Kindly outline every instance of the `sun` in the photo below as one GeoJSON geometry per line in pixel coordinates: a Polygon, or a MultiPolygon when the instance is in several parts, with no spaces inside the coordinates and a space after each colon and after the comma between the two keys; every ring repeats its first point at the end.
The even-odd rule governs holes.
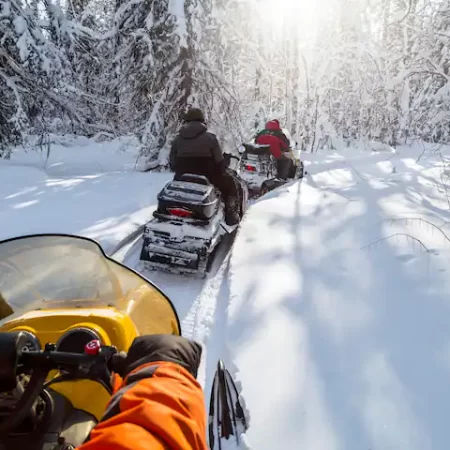
{"type": "Polygon", "coordinates": [[[260,0],[258,8],[261,17],[268,25],[279,30],[289,26],[296,25],[303,28],[310,27],[315,23],[324,0],[260,0]]]}

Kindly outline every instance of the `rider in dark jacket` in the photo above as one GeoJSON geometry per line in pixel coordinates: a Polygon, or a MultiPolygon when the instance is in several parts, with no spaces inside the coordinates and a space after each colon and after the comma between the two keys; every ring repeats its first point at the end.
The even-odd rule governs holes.
{"type": "Polygon", "coordinates": [[[173,142],[170,155],[170,166],[175,172],[175,178],[179,179],[181,175],[188,173],[203,175],[207,177],[221,192],[223,196],[225,204],[225,218],[228,225],[235,225],[240,221],[239,210],[238,194],[236,185],[232,175],[227,172],[223,154],[216,136],[208,131],[203,113],[200,109],[192,108],[186,114],[184,118],[184,122],[173,142]]]}

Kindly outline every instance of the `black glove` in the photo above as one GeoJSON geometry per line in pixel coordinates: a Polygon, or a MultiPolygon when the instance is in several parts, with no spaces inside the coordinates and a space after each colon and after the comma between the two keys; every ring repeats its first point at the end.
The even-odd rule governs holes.
{"type": "Polygon", "coordinates": [[[231,162],[231,157],[232,155],[228,153],[224,153],[223,155],[224,159],[223,162],[223,166],[226,168],[228,168],[231,162]]]}
{"type": "Polygon", "coordinates": [[[218,163],[217,164],[216,166],[217,170],[218,173],[221,174],[225,173],[227,167],[226,164],[225,159],[224,159],[218,163]]]}
{"type": "Polygon", "coordinates": [[[129,350],[125,363],[125,376],[141,365],[159,361],[172,362],[180,365],[186,369],[196,378],[201,358],[202,348],[199,344],[177,335],[151,335],[136,337],[129,350]]]}

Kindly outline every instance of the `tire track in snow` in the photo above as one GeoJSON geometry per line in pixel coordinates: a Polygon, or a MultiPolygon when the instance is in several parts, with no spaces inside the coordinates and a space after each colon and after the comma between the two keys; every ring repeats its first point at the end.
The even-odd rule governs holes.
{"type": "Polygon", "coordinates": [[[145,225],[140,225],[135,231],[118,243],[110,253],[110,257],[119,261],[126,264],[125,260],[131,257],[130,255],[135,253],[137,243],[141,241],[145,227],[145,225]]]}
{"type": "MultiPolygon", "coordinates": [[[[223,258],[220,258],[220,266],[215,274],[210,278],[208,278],[201,292],[195,300],[189,313],[184,320],[182,324],[183,330],[189,330],[185,335],[189,338],[201,344],[203,348],[202,360],[198,372],[198,380],[203,387],[209,385],[215,370],[215,366],[211,367],[208,363],[210,359],[208,355],[209,351],[215,355],[217,346],[223,347],[223,342],[214,342],[214,340],[210,340],[212,330],[218,319],[216,313],[220,299],[220,295],[223,283],[226,277],[230,256],[228,250],[223,258]]],[[[223,340],[223,336],[218,335],[218,338],[223,340]]]]}
{"type": "Polygon", "coordinates": [[[194,340],[201,344],[203,348],[202,361],[199,368],[198,380],[202,386],[209,386],[208,381],[214,373],[215,365],[210,363],[212,357],[208,357],[209,352],[214,357],[223,357],[217,353],[224,347],[223,333],[217,333],[212,341],[210,339],[211,331],[216,321],[223,321],[223,317],[217,317],[217,310],[223,283],[226,277],[230,256],[230,250],[234,241],[234,235],[225,236],[218,248],[209,275],[204,279],[149,270],[143,268],[139,259],[142,243],[142,234],[133,240],[129,238],[123,247],[114,253],[114,258],[137,271],[154,283],[167,294],[174,304],[180,319],[183,336],[194,340]]]}

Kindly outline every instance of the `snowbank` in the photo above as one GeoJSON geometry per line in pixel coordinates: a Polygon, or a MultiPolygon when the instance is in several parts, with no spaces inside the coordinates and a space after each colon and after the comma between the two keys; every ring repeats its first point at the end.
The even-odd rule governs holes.
{"type": "Polygon", "coordinates": [[[34,139],[32,150],[26,150],[22,148],[16,149],[13,153],[10,161],[2,161],[2,164],[29,166],[37,167],[45,171],[48,175],[57,177],[82,176],[101,173],[122,172],[129,172],[142,170],[145,166],[145,162],[138,154],[138,143],[135,138],[126,136],[109,141],[97,142],[93,139],[80,136],[67,136],[61,137],[52,135],[49,140],[52,142],[49,154],[47,159],[47,148],[44,146],[42,151],[34,139]]]}
{"type": "Polygon", "coordinates": [[[0,186],[0,238],[4,239],[18,235],[47,232],[71,233],[84,235],[98,240],[108,252],[119,242],[141,225],[149,220],[156,205],[156,197],[161,188],[170,179],[171,174],[140,173],[135,171],[137,155],[136,149],[119,140],[111,142],[96,143],[90,140],[79,138],[72,142],[52,146],[49,159],[46,163],[40,152],[17,150],[9,161],[0,160],[0,175],[2,182],[0,186]]]}
{"type": "Polygon", "coordinates": [[[269,194],[250,208],[236,240],[231,258],[228,346],[251,418],[248,440],[253,449],[302,448],[313,450],[350,450],[373,449],[446,450],[450,436],[447,419],[450,413],[450,329],[448,325],[450,279],[450,240],[443,233],[450,215],[441,159],[430,153],[417,161],[417,153],[404,150],[395,153],[328,155],[320,162],[311,158],[307,169],[312,175],[301,184],[297,183],[269,194]]]}

